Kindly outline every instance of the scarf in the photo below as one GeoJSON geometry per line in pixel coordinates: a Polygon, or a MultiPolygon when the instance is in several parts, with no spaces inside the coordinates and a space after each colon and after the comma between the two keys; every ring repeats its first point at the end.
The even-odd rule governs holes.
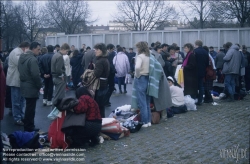
{"type": "Polygon", "coordinates": [[[183,65],[182,63],[182,67],[185,67],[187,65],[189,57],[192,52],[191,51],[189,52],[188,53],[185,59],[184,60],[183,65]]]}

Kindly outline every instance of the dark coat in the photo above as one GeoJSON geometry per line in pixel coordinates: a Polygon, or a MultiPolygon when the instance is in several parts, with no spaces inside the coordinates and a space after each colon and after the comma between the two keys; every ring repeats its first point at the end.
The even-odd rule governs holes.
{"type": "Polygon", "coordinates": [[[187,64],[184,68],[183,70],[184,78],[184,95],[188,95],[195,96],[197,95],[198,84],[197,71],[197,64],[195,55],[192,53],[191,53],[188,60],[187,64]]]}
{"type": "Polygon", "coordinates": [[[172,63],[171,62],[167,60],[166,62],[165,60],[165,66],[163,67],[164,71],[166,77],[170,76],[173,77],[174,75],[173,74],[172,67],[172,63]]]}
{"type": "Polygon", "coordinates": [[[217,55],[215,59],[215,65],[217,69],[222,69],[223,67],[224,62],[223,57],[224,59],[225,53],[222,51],[220,51],[217,55]]]}
{"type": "MultiPolygon", "coordinates": [[[[206,74],[206,69],[209,65],[209,57],[208,53],[205,49],[201,47],[197,47],[194,51],[194,52],[196,58],[197,68],[197,72],[198,78],[204,78],[206,74]]],[[[184,82],[185,84],[185,81],[184,82]]]]}
{"type": "Polygon", "coordinates": [[[44,74],[50,74],[50,76],[52,76],[51,73],[51,60],[54,54],[53,52],[50,52],[46,54],[41,57],[39,61],[39,66],[41,74],[41,77],[44,77],[44,74]]]}
{"type": "Polygon", "coordinates": [[[113,51],[109,53],[108,56],[108,60],[110,64],[110,72],[111,74],[115,74],[116,72],[115,65],[114,67],[113,60],[114,56],[115,58],[116,53],[113,51]]]}
{"type": "MultiPolygon", "coordinates": [[[[95,65],[94,74],[96,77],[97,78],[108,78],[110,71],[110,65],[108,60],[107,57],[99,56],[101,57],[96,57],[96,61],[95,65]]],[[[108,80],[100,80],[100,88],[104,88],[107,87],[108,83],[108,80]]]]}
{"type": "Polygon", "coordinates": [[[28,51],[26,52],[20,56],[18,64],[18,68],[20,75],[20,89],[23,96],[23,97],[28,98],[38,98],[39,96],[39,91],[42,85],[41,83],[40,72],[38,63],[37,59],[33,53],[31,52],[33,51],[28,51]]]}
{"type": "Polygon", "coordinates": [[[0,62],[0,120],[2,120],[4,115],[4,104],[5,100],[6,86],[6,80],[5,75],[3,71],[2,65],[0,62]]]}
{"type": "Polygon", "coordinates": [[[83,54],[78,54],[80,55],[73,56],[70,60],[70,64],[72,67],[72,73],[71,73],[74,86],[76,87],[76,86],[80,81],[81,83],[81,79],[80,78],[84,71],[82,65],[81,67],[81,63],[83,56],[83,54]]]}

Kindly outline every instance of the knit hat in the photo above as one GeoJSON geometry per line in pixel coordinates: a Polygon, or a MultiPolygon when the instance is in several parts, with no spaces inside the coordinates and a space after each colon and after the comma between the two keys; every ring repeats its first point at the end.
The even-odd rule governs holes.
{"type": "Polygon", "coordinates": [[[174,81],[172,77],[170,76],[169,77],[168,75],[167,80],[173,81],[171,82],[174,83],[174,81]]]}

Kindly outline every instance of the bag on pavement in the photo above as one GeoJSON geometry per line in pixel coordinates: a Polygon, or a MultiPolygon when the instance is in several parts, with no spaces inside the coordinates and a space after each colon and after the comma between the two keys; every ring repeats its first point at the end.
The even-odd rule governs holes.
{"type": "Polygon", "coordinates": [[[55,120],[56,118],[60,117],[61,112],[55,107],[47,117],[51,120],[55,120]]]}
{"type": "Polygon", "coordinates": [[[193,100],[190,95],[187,95],[184,97],[185,101],[185,105],[187,106],[187,110],[197,110],[196,107],[194,98],[193,100]]]}

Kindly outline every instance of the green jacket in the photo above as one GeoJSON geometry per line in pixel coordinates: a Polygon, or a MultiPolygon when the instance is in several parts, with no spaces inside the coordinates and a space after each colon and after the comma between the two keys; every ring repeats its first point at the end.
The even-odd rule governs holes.
{"type": "Polygon", "coordinates": [[[32,51],[29,50],[21,55],[18,62],[18,68],[20,75],[20,86],[21,94],[26,98],[38,98],[39,96],[39,91],[42,85],[41,82],[39,67],[37,58],[35,56],[32,51]]]}

